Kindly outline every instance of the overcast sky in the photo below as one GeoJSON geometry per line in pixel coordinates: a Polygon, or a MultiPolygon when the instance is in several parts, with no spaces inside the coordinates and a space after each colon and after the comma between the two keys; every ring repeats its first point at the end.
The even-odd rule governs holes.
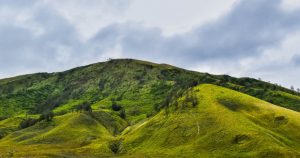
{"type": "Polygon", "coordinates": [[[292,85],[300,88],[300,0],[294,0],[151,0],[0,0],[0,78],[4,78],[28,73],[61,71],[78,66],[106,60],[110,58],[133,58],[171,64],[188,69],[216,74],[226,74],[238,77],[248,76],[258,78],[288,87],[292,85]]]}

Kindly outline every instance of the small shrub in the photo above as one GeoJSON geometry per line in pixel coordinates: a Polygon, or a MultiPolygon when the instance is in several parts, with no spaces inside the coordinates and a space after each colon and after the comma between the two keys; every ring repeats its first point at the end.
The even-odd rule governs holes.
{"type": "Polygon", "coordinates": [[[114,100],[112,103],[112,108],[114,111],[118,111],[122,109],[122,106],[118,105],[117,104],[114,100]]]}
{"type": "Polygon", "coordinates": [[[195,107],[198,105],[198,100],[195,94],[193,92],[192,97],[192,106],[195,107]]]}
{"type": "Polygon", "coordinates": [[[126,119],[126,112],[124,108],[120,111],[120,114],[119,114],[121,118],[126,119]]]}

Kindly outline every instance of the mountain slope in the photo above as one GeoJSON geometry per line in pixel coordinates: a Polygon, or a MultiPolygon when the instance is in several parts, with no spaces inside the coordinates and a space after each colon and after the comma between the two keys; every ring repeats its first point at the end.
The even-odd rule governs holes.
{"type": "Polygon", "coordinates": [[[225,87],[239,91],[278,105],[298,111],[300,111],[300,97],[297,93],[279,86],[250,78],[234,78],[226,75],[220,76],[186,70],[164,64],[157,64],[144,61],[129,59],[117,59],[76,68],[68,71],[57,73],[41,73],[21,76],[0,80],[0,116],[5,118],[22,114],[39,114],[45,111],[60,108],[57,113],[63,114],[71,111],[79,104],[86,101],[92,103],[94,109],[105,108],[109,109],[113,101],[114,101],[126,108],[126,112],[132,122],[137,122],[156,112],[165,100],[166,96],[179,91],[184,91],[189,87],[204,83],[209,83],[225,87]],[[282,95],[283,93],[288,95],[282,95]]]}
{"type": "Polygon", "coordinates": [[[117,118],[113,115],[109,115],[105,112],[83,113],[75,112],[55,117],[54,121],[48,122],[43,121],[31,127],[14,132],[4,138],[0,142],[0,157],[2,156],[6,157],[10,154],[17,157],[53,157],[57,156],[61,157],[64,156],[69,157],[76,156],[89,157],[97,155],[97,153],[103,156],[108,155],[112,153],[108,147],[108,142],[114,139],[113,132],[109,129],[114,127],[114,125],[118,125],[121,131],[128,125],[125,121],[117,118]],[[110,124],[104,122],[108,119],[112,120],[108,123],[110,124]]]}
{"type": "Polygon", "coordinates": [[[274,105],[241,93],[217,86],[208,84],[202,84],[189,90],[177,99],[172,101],[169,107],[163,110],[154,116],[139,123],[130,126],[116,114],[108,111],[98,111],[81,113],[75,112],[60,116],[56,116],[53,122],[41,122],[29,128],[14,132],[0,140],[0,150],[1,156],[6,156],[12,154],[17,157],[26,156],[30,157],[34,156],[41,157],[97,157],[110,156],[133,157],[248,157],[296,157],[300,155],[300,113],[274,105]],[[117,155],[112,151],[111,142],[119,142],[116,146],[117,155]],[[191,100],[185,99],[194,96],[197,100],[197,104],[193,105],[191,100]],[[122,133],[116,134],[112,129],[118,128],[122,133]]]}
{"type": "Polygon", "coordinates": [[[300,156],[300,114],[294,111],[275,106],[255,98],[223,88],[211,85],[200,85],[193,89],[198,99],[198,104],[194,107],[189,104],[183,105],[186,95],[179,100],[179,105],[176,109],[171,106],[167,115],[162,112],[125,134],[124,147],[124,153],[135,153],[146,156],[163,155],[169,157],[179,156],[180,157],[289,157],[300,156]]]}
{"type": "Polygon", "coordinates": [[[0,157],[108,157],[112,156],[129,157],[240,157],[299,157],[300,145],[300,117],[300,98],[298,93],[273,84],[250,78],[236,78],[225,75],[214,75],[186,70],[164,64],[157,64],[143,61],[128,59],[119,59],[85,66],[58,73],[41,73],[21,76],[0,80],[0,157]]]}

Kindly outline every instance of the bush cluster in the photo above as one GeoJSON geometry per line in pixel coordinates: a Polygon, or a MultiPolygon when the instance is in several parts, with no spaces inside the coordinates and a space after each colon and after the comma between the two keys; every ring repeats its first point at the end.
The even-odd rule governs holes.
{"type": "Polygon", "coordinates": [[[34,125],[40,121],[45,120],[48,122],[53,120],[52,119],[54,118],[54,113],[51,111],[47,111],[43,112],[40,116],[39,119],[31,118],[27,118],[22,121],[19,125],[21,129],[23,129],[34,125]]]}
{"type": "Polygon", "coordinates": [[[91,104],[89,102],[85,102],[81,104],[79,104],[76,108],[76,110],[80,112],[85,111],[92,112],[91,104]]]}

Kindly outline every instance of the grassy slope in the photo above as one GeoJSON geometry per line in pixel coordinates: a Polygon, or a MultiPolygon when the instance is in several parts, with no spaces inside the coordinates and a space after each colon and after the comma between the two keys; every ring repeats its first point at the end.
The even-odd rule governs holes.
{"type": "Polygon", "coordinates": [[[125,129],[128,125],[127,122],[118,117],[117,113],[106,110],[96,111],[92,113],[79,113],[75,112],[66,114],[61,116],[56,116],[53,122],[41,122],[29,128],[14,132],[0,140],[0,156],[6,156],[13,155],[17,157],[25,156],[32,157],[60,157],[64,156],[69,157],[100,157],[109,156],[132,157],[172,157],[176,156],[183,157],[284,157],[300,156],[300,114],[297,112],[279,107],[241,93],[224,88],[208,84],[204,84],[194,88],[195,93],[199,101],[196,107],[182,104],[185,95],[179,99],[179,107],[171,106],[167,115],[165,109],[153,117],[125,129]],[[117,139],[123,140],[121,147],[121,153],[117,155],[113,154],[109,148],[109,142],[117,139]]]}
{"type": "Polygon", "coordinates": [[[22,117],[14,117],[10,118],[0,121],[0,139],[7,135],[8,134],[13,132],[19,129],[19,124],[21,123],[22,119],[22,117]]]}
{"type": "Polygon", "coordinates": [[[271,94],[275,97],[271,99],[271,98],[269,99],[270,101],[271,102],[278,105],[282,105],[283,107],[287,108],[300,112],[300,96],[295,95],[288,93],[280,91],[276,91],[271,94]],[[277,95],[277,99],[276,97],[277,95]],[[286,104],[283,104],[284,103],[286,104]]]}
{"type": "Polygon", "coordinates": [[[134,128],[125,135],[124,148],[123,153],[134,153],[145,156],[154,156],[163,155],[169,157],[177,156],[182,157],[278,157],[287,157],[300,156],[300,113],[279,107],[246,95],[227,89],[211,85],[202,85],[194,88],[199,100],[199,104],[195,107],[184,107],[180,106],[177,110],[172,109],[167,116],[162,112],[146,122],[134,128]]]}
{"type": "Polygon", "coordinates": [[[107,141],[108,142],[114,139],[112,128],[116,128],[116,130],[122,130],[128,125],[125,121],[118,118],[113,115],[110,115],[105,112],[98,111],[92,114],[86,113],[79,113],[75,112],[56,117],[52,122],[41,122],[31,127],[14,132],[1,140],[0,145],[0,156],[10,156],[12,155],[18,157],[56,157],[56,156],[60,157],[67,156],[67,157],[78,156],[86,157],[111,155],[112,153],[108,147],[107,141]]]}
{"type": "Polygon", "coordinates": [[[277,105],[295,110],[300,112],[300,100],[297,94],[284,88],[268,83],[248,78],[235,78],[228,76],[219,76],[190,71],[163,64],[157,64],[143,61],[128,59],[118,59],[76,68],[65,72],[46,74],[48,73],[41,73],[21,76],[0,80],[0,117],[10,117],[26,113],[33,114],[38,114],[49,109],[54,109],[56,114],[63,114],[71,111],[79,104],[85,101],[91,102],[94,109],[110,109],[111,105],[111,99],[115,99],[117,103],[125,107],[128,118],[133,124],[156,112],[156,107],[160,106],[172,88],[179,90],[185,90],[187,86],[203,83],[210,83],[223,86],[229,88],[257,97],[263,100],[271,102],[277,105]],[[290,96],[282,95],[277,95],[277,92],[287,94],[290,96]]]}
{"type": "Polygon", "coordinates": [[[272,84],[249,78],[235,78],[228,76],[219,76],[189,71],[168,65],[128,59],[126,60],[114,60],[107,62],[94,64],[59,73],[41,73],[0,80],[0,121],[0,140],[0,153],[6,157],[12,154],[19,156],[72,156],[77,157],[81,155],[85,157],[113,155],[108,146],[109,142],[116,139],[124,139],[122,149],[123,155],[134,154],[133,156],[157,156],[164,153],[168,156],[180,155],[190,157],[196,153],[200,156],[209,157],[213,156],[226,157],[235,155],[242,156],[268,156],[293,155],[299,150],[299,113],[284,109],[254,98],[222,88],[210,85],[203,85],[198,87],[199,105],[195,108],[180,107],[176,110],[170,107],[168,117],[162,112],[156,115],[157,107],[161,107],[170,90],[183,91],[192,85],[203,83],[211,83],[239,91],[292,110],[300,111],[300,98],[298,94],[281,87],[272,84]],[[38,113],[51,108],[57,116],[53,122],[41,122],[32,127],[20,131],[19,124],[26,116],[28,112],[30,117],[38,117],[38,113]],[[72,112],[76,106],[85,101],[91,102],[94,110],[93,114],[84,113],[80,114],[72,112]],[[127,116],[126,121],[118,117],[119,113],[111,110],[112,99],[125,108],[127,116]]]}

